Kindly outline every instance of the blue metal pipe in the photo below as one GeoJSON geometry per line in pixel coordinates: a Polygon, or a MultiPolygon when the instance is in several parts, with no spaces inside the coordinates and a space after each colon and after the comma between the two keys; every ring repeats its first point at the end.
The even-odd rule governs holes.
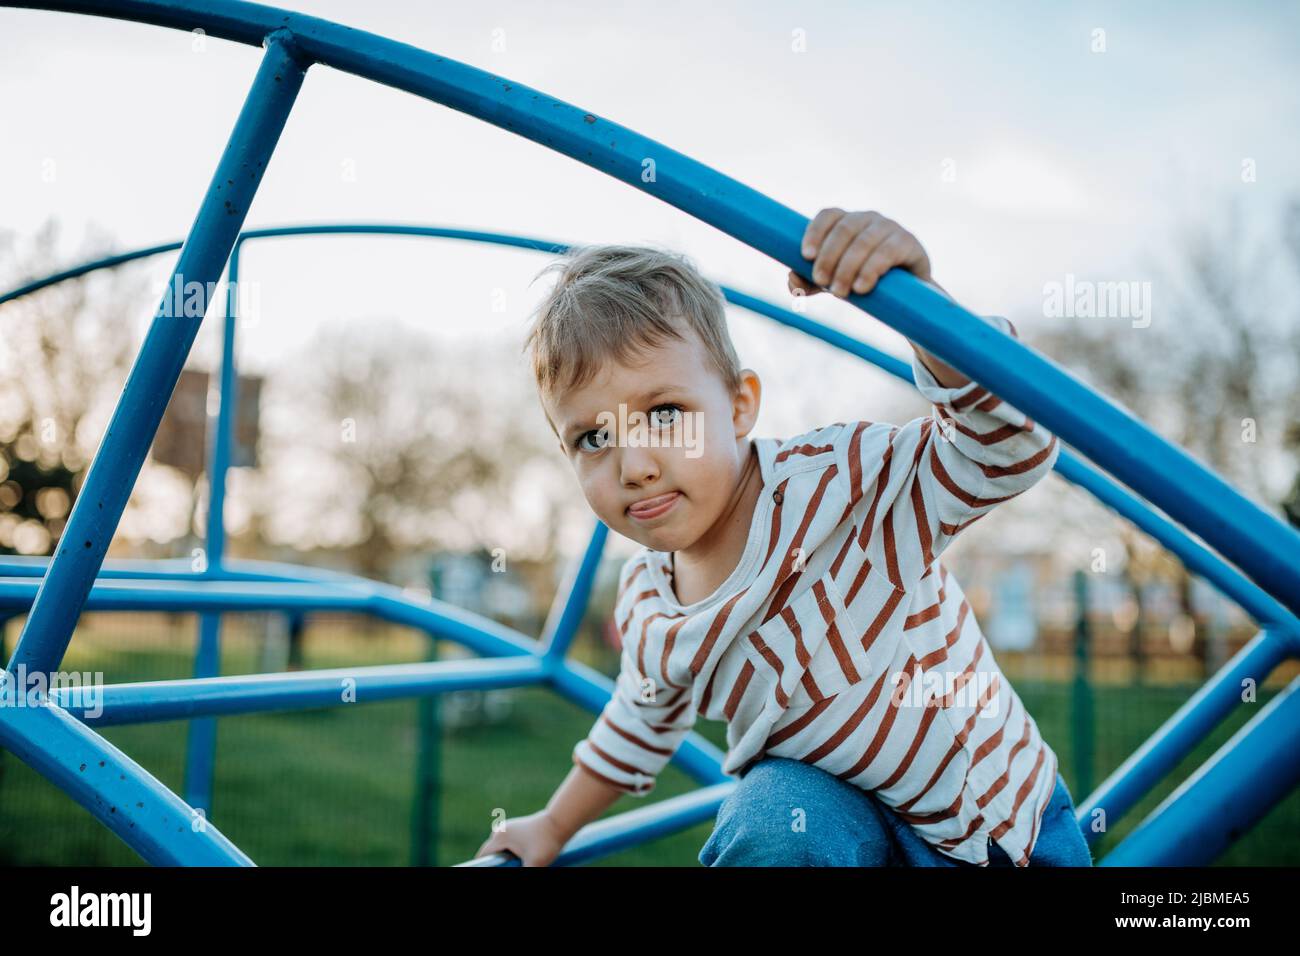
{"type": "MultiPolygon", "coordinates": [[[[216,579],[230,581],[273,581],[289,583],[314,583],[332,581],[340,583],[370,582],[354,574],[318,567],[248,559],[234,559],[227,561],[216,579]]],[[[108,558],[99,571],[99,578],[200,581],[205,579],[193,570],[191,558],[151,559],[130,559],[108,558]]],[[[49,557],[0,555],[0,577],[43,577],[48,570],[49,557]]]]}
{"type": "Polygon", "coordinates": [[[235,339],[238,311],[239,258],[241,241],[237,238],[232,251],[227,271],[227,296],[223,319],[223,342],[220,368],[218,413],[212,425],[207,457],[209,490],[207,515],[205,569],[207,573],[216,573],[220,569],[224,556],[225,535],[224,520],[224,506],[227,472],[231,457],[231,447],[238,402],[235,339]]]}
{"type": "Polygon", "coordinates": [[[1216,753],[1163,802],[1100,863],[1106,866],[1205,866],[1217,859],[1224,851],[1300,783],[1300,678],[1295,679],[1272,699],[1216,753]]]}
{"type": "Polygon", "coordinates": [[[179,241],[175,241],[96,259],[68,269],[28,282],[0,295],[0,305],[62,282],[102,269],[111,268],[162,253],[179,250],[183,244],[179,241]]]}
{"type": "MultiPolygon", "coordinates": [[[[227,473],[238,400],[235,352],[235,336],[238,314],[239,266],[241,243],[237,235],[227,267],[227,293],[223,319],[218,411],[216,417],[209,416],[211,431],[207,457],[208,499],[204,576],[219,576],[224,557],[225,538],[224,507],[227,473]]],[[[188,725],[184,790],[187,802],[211,814],[217,728],[215,718],[201,718],[188,725]]],[[[221,616],[217,614],[200,614],[199,637],[193,677],[198,678],[217,677],[220,671],[221,616]]]]}
{"type": "Polygon", "coordinates": [[[582,557],[570,575],[558,589],[546,621],[540,643],[543,660],[551,667],[563,666],[564,659],[588,608],[592,588],[601,560],[609,529],[604,523],[598,520],[582,557]]]}
{"type": "MultiPolygon", "coordinates": [[[[363,612],[370,597],[359,589],[345,589],[338,585],[319,583],[168,581],[102,579],[95,581],[83,607],[91,611],[119,611],[198,612],[227,610],[244,612],[295,609],[363,612]]],[[[0,607],[23,609],[32,605],[42,585],[39,581],[28,579],[0,579],[0,607]]],[[[28,671],[37,670],[29,665],[28,671]]]]}
{"type": "MultiPolygon", "coordinates": [[[[569,244],[510,234],[443,227],[395,224],[372,224],[358,223],[262,228],[245,230],[240,234],[239,243],[255,239],[319,235],[380,235],[446,238],[508,246],[554,254],[564,254],[569,248],[569,244]]],[[[33,280],[0,294],[0,305],[67,280],[80,277],[95,271],[111,268],[181,248],[181,241],[174,241],[92,260],[42,278],[33,280]]]]}
{"type": "MultiPolygon", "coordinates": [[[[187,730],[186,763],[183,784],[183,791],[186,802],[211,816],[217,730],[217,721],[211,718],[201,718],[190,721],[187,730]]],[[[213,613],[199,614],[199,633],[193,673],[195,679],[216,678],[220,672],[220,639],[221,615],[213,613]]],[[[68,704],[61,702],[66,709],[71,709],[68,704]]]]}
{"type": "Polygon", "coordinates": [[[461,690],[475,690],[536,685],[546,682],[547,672],[537,656],[459,660],[338,668],[277,674],[261,674],[106,685],[90,693],[64,687],[51,691],[52,699],[70,714],[95,727],[266,712],[332,707],[415,697],[461,690]]]}
{"type": "Polygon", "coordinates": [[[208,821],[200,820],[188,805],[123,752],[57,706],[47,703],[37,706],[0,706],[0,744],[78,802],[151,864],[201,866],[252,865],[252,861],[208,821]]]}
{"type": "MultiPolygon", "coordinates": [[[[371,615],[391,622],[431,632],[469,648],[486,657],[537,654],[537,641],[492,620],[438,600],[417,603],[393,587],[366,581],[367,586],[330,581],[302,582],[208,580],[196,577],[191,580],[147,581],[112,579],[96,581],[85,603],[86,609],[100,611],[153,611],[244,612],[273,610],[344,611],[371,615]]],[[[40,585],[31,579],[0,579],[0,608],[22,609],[31,605],[40,585]]]]}
{"type": "MultiPolygon", "coordinates": [[[[714,819],[722,802],[736,786],[736,781],[703,788],[594,822],[582,828],[568,843],[552,865],[557,866],[578,865],[691,827],[714,819]]],[[[472,859],[455,865],[461,867],[520,866],[520,860],[512,854],[496,853],[472,859]]]]}
{"type": "Polygon", "coordinates": [[[1286,641],[1267,632],[1261,632],[1246,645],[1211,679],[1202,686],[1091,794],[1076,805],[1076,818],[1091,844],[1100,840],[1105,832],[1092,826],[1095,819],[1109,830],[1170,772],[1236,708],[1244,705],[1242,698],[1244,682],[1252,681],[1257,688],[1289,654],[1290,646],[1286,641]]]}
{"type": "MultiPolygon", "coordinates": [[[[195,281],[203,291],[220,276],[304,78],[306,65],[298,56],[287,32],[268,37],[265,55],[178,260],[173,278],[145,339],[71,513],[54,558],[30,612],[9,667],[24,665],[30,671],[53,671],[62,660],[73,631],[202,320],[202,315],[186,317],[173,291],[195,281]]],[[[204,294],[201,311],[208,311],[204,294]]]]}

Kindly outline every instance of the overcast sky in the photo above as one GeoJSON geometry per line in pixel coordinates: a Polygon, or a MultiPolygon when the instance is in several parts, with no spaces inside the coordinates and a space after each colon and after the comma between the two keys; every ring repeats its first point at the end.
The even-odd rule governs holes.
{"type": "MultiPolygon", "coordinates": [[[[442,3],[293,0],[284,6],[405,41],[534,87],[652,137],[809,215],[826,206],[879,209],[914,231],[931,254],[935,278],[968,308],[1042,322],[1042,286],[1069,273],[1109,280],[1141,280],[1181,224],[1211,218],[1234,199],[1260,229],[1300,183],[1300,3],[797,2],[693,3],[442,3]],[[1246,160],[1254,162],[1255,182],[1241,181],[1246,160]],[[806,35],[806,51],[791,48],[796,30],[806,35]]],[[[93,17],[0,8],[0,226],[28,236],[50,215],[60,219],[70,249],[90,222],[111,230],[123,249],[184,236],[258,64],[261,50],[217,39],[197,45],[188,33],[93,17]]],[[[474,118],[318,65],[312,68],[245,225],[335,221],[396,221],[474,227],[578,241],[649,241],[681,249],[713,277],[761,295],[784,298],[786,269],[681,212],[583,165],[474,118]]],[[[546,260],[537,254],[426,240],[297,239],[249,247],[244,278],[259,285],[261,315],[239,338],[245,368],[264,368],[306,341],[320,322],[394,316],[437,335],[519,340],[538,288],[527,285],[546,260]],[[505,311],[492,309],[496,289],[505,289],[505,311]]],[[[830,367],[826,422],[844,414],[872,417],[849,364],[825,363],[826,350],[739,314],[732,323],[742,360],[763,372],[791,355],[804,378],[830,367]]],[[[901,338],[825,295],[811,312],[904,354],[901,338]]],[[[800,424],[780,393],[766,392],[759,433],[780,434],[800,424]]],[[[150,274],[166,275],[175,254],[153,260],[150,274]]],[[[197,354],[212,347],[209,321],[197,354]]]]}

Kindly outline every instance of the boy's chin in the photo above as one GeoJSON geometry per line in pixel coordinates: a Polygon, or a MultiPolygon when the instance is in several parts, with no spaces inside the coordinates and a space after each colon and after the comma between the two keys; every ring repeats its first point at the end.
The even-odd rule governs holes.
{"type": "Polygon", "coordinates": [[[651,528],[642,527],[633,522],[625,522],[625,529],[623,534],[633,540],[653,550],[665,552],[680,550],[682,540],[689,540],[688,536],[682,534],[681,529],[651,528]]]}

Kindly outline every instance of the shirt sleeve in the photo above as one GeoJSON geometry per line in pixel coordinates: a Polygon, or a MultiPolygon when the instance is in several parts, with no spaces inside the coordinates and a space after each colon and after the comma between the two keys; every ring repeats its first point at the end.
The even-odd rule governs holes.
{"type": "Polygon", "coordinates": [[[620,670],[613,693],[586,738],[575,745],[572,754],[574,763],[607,783],[635,796],[645,796],[653,789],[657,775],[669,761],[693,726],[696,717],[688,687],[659,689],[637,672],[634,659],[625,646],[622,652],[620,670]]]}
{"type": "MultiPolygon", "coordinates": [[[[836,450],[856,514],[860,515],[859,540],[872,566],[885,570],[895,587],[905,589],[920,578],[959,533],[1000,504],[1024,492],[1051,471],[1060,452],[1056,436],[973,381],[956,388],[942,387],[914,352],[912,366],[917,388],[933,406],[932,413],[899,426],[861,421],[846,424],[836,450]]],[[[1014,325],[1003,316],[979,317],[1018,339],[1014,325]]]]}

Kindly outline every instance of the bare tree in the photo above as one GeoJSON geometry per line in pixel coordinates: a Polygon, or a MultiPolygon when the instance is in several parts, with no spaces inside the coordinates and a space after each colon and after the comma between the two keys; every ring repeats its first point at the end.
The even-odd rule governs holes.
{"type": "MultiPolygon", "coordinates": [[[[1172,253],[1172,266],[1152,267],[1159,302],[1147,327],[1076,323],[1042,335],[1043,348],[1174,443],[1182,447],[1267,510],[1281,511],[1287,487],[1300,470],[1300,334],[1300,201],[1294,201],[1283,216],[1281,233],[1255,247],[1248,244],[1235,203],[1222,216],[1186,228],[1172,253]]],[[[1125,524],[1120,533],[1127,552],[1127,570],[1141,614],[1141,584],[1155,577],[1173,578],[1186,614],[1193,619],[1188,574],[1145,536],[1125,524]]],[[[1205,649],[1199,633],[1192,646],[1200,653],[1205,649]]],[[[1290,493],[1300,495],[1300,483],[1290,493]]]]}
{"type": "Polygon", "coordinates": [[[274,539],[300,547],[335,547],[346,551],[362,574],[383,579],[397,556],[415,549],[488,546],[506,539],[510,524],[530,519],[539,529],[538,551],[546,548],[560,517],[556,509],[544,504],[540,514],[520,515],[515,492],[537,480],[550,489],[559,486],[536,477],[548,473],[554,478],[562,462],[542,418],[509,349],[445,347],[395,321],[324,327],[309,347],[268,380],[264,448],[267,479],[260,508],[264,529],[274,539]]]}
{"type": "MultiPolygon", "coordinates": [[[[136,348],[131,311],[146,289],[145,280],[114,271],[65,281],[0,307],[0,471],[0,549],[50,554],[62,528],[136,348]]],[[[0,232],[0,287],[6,290],[66,267],[57,254],[59,225],[51,219],[24,245],[10,232],[0,232]]],[[[105,233],[90,229],[73,260],[78,262],[108,254],[112,242],[105,233]]]]}

